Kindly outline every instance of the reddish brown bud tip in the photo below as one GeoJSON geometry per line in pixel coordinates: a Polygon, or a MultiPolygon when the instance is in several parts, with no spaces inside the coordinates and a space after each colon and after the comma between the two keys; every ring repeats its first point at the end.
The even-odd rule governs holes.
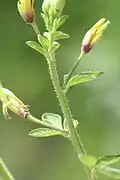
{"type": "Polygon", "coordinates": [[[92,46],[89,44],[87,44],[83,46],[83,51],[86,53],[90,52],[92,50],[92,46]]]}
{"type": "Polygon", "coordinates": [[[34,16],[35,18],[34,12],[26,12],[26,14],[24,16],[24,20],[28,23],[33,23],[34,21],[34,16]]]}
{"type": "Polygon", "coordinates": [[[93,46],[102,36],[104,32],[108,25],[109,23],[110,25],[110,21],[109,21],[104,18],[102,18],[89,30],[88,31],[85,35],[83,39],[82,45],[81,46],[81,50],[85,52],[86,53],[90,52],[93,46]]]}

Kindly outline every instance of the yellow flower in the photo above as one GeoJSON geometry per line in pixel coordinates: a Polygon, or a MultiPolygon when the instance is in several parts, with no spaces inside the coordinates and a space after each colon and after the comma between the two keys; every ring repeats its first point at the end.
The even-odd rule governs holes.
{"type": "Polygon", "coordinates": [[[35,18],[34,4],[34,0],[19,0],[17,4],[18,10],[23,19],[28,23],[33,23],[35,18]]]}
{"type": "Polygon", "coordinates": [[[25,104],[19,99],[9,90],[5,88],[4,89],[0,83],[0,100],[2,101],[3,105],[3,115],[4,115],[6,119],[10,119],[10,117],[8,113],[8,109],[15,113],[16,114],[23,117],[23,118],[27,118],[27,117],[30,113],[29,109],[27,105],[23,105],[25,104]]]}
{"type": "Polygon", "coordinates": [[[110,21],[106,20],[105,18],[101,18],[90,30],[86,33],[83,39],[82,46],[81,45],[81,50],[85,52],[86,53],[87,53],[91,50],[93,46],[102,36],[104,32],[108,25],[109,23],[110,25],[110,21]]]}

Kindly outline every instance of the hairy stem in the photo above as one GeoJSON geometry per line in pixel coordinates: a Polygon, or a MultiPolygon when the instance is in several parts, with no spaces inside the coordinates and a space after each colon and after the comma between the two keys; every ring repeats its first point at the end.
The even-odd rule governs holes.
{"type": "Polygon", "coordinates": [[[78,136],[73,124],[73,120],[71,112],[69,108],[68,101],[66,96],[60,85],[59,78],[57,73],[55,60],[54,55],[54,54],[52,55],[51,53],[47,53],[46,56],[49,67],[50,74],[54,88],[56,92],[56,94],[60,104],[62,112],[63,112],[64,118],[66,118],[68,125],[70,137],[72,143],[78,156],[82,153],[85,153],[85,151],[83,147],[82,143],[80,139],[78,139],[78,136]]]}
{"type": "MultiPolygon", "coordinates": [[[[43,122],[36,118],[31,115],[30,115],[26,118],[31,121],[35,122],[49,128],[60,131],[64,131],[64,133],[67,133],[69,134],[69,138],[71,141],[74,147],[75,151],[76,152],[79,159],[80,160],[81,155],[86,153],[86,150],[85,150],[79,134],[77,132],[75,128],[74,129],[73,120],[72,113],[71,113],[68,102],[65,91],[62,88],[60,84],[60,83],[56,67],[55,57],[55,53],[53,53],[50,51],[52,44],[54,40],[52,34],[53,36],[53,32],[52,31],[50,32],[49,30],[49,46],[48,51],[45,55],[48,63],[50,74],[50,75],[53,85],[54,88],[63,114],[65,119],[66,119],[68,126],[69,133],[68,131],[65,132],[65,130],[55,129],[55,127],[51,126],[48,127],[48,124],[44,124],[43,122]]],[[[80,61],[84,53],[82,52],[75,63],[73,67],[70,71],[68,75],[67,79],[66,84],[74,72],[80,61]]],[[[35,25],[34,23],[33,28],[37,36],[40,34],[40,33],[36,24],[35,25]]],[[[89,174],[85,167],[85,170],[89,178],[89,174]]]]}
{"type": "Polygon", "coordinates": [[[14,180],[13,176],[12,175],[6,166],[1,158],[0,159],[0,178],[1,176],[3,180],[14,180]]]}

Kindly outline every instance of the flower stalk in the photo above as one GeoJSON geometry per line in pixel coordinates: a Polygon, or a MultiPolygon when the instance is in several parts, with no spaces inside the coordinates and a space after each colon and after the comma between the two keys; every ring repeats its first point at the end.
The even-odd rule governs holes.
{"type": "Polygon", "coordinates": [[[1,157],[0,159],[0,178],[1,176],[3,180],[14,180],[13,176],[12,175],[6,166],[1,157]]]}
{"type": "Polygon", "coordinates": [[[67,76],[63,85],[63,90],[65,90],[66,86],[67,83],[74,73],[79,64],[81,60],[84,55],[84,51],[81,51],[81,52],[75,63],[74,63],[72,67],[68,73],[67,76]]]}

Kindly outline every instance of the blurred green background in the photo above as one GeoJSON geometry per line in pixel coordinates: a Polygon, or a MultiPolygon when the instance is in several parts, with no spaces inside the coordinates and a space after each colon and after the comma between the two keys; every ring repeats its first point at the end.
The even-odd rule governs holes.
{"type": "MultiPolygon", "coordinates": [[[[120,36],[119,29],[120,25],[119,14],[120,1],[118,0],[113,1],[107,0],[76,0],[72,1],[68,0],[64,13],[69,14],[70,18],[69,19],[62,29],[70,35],[70,39],[61,41],[61,47],[57,54],[57,61],[59,74],[62,82],[62,77],[69,69],[74,62],[80,51],[80,44],[85,33],[92,25],[102,17],[105,17],[111,21],[110,25],[101,41],[97,44],[92,52],[85,56],[81,64],[77,70],[79,72],[87,70],[96,70],[105,71],[104,75],[94,81],[79,85],[75,87],[69,92],[70,104],[75,119],[79,119],[79,130],[85,146],[89,153],[98,156],[106,154],[120,153],[120,143],[119,139],[120,135],[120,49],[120,36]]],[[[17,95],[22,100],[28,105],[29,103],[31,112],[37,117],[39,117],[45,112],[61,113],[49,76],[46,62],[44,58],[36,52],[25,45],[25,40],[35,40],[36,37],[31,27],[24,22],[17,12],[16,4],[16,0],[1,0],[0,5],[0,79],[5,87],[9,89],[17,95]]],[[[29,131],[40,126],[29,122],[27,122],[12,113],[11,112],[12,120],[6,121],[0,110],[0,155],[4,160],[16,179],[17,180],[74,180],[87,179],[83,168],[77,158],[72,146],[67,140],[62,137],[58,137],[38,139],[34,138],[28,136],[29,131]]],[[[36,7],[37,21],[42,32],[45,30],[44,25],[40,14],[42,1],[36,0],[36,7]]],[[[106,177],[102,177],[102,179],[106,179],[106,177]]],[[[117,165],[120,169],[120,164],[117,165]]]]}

